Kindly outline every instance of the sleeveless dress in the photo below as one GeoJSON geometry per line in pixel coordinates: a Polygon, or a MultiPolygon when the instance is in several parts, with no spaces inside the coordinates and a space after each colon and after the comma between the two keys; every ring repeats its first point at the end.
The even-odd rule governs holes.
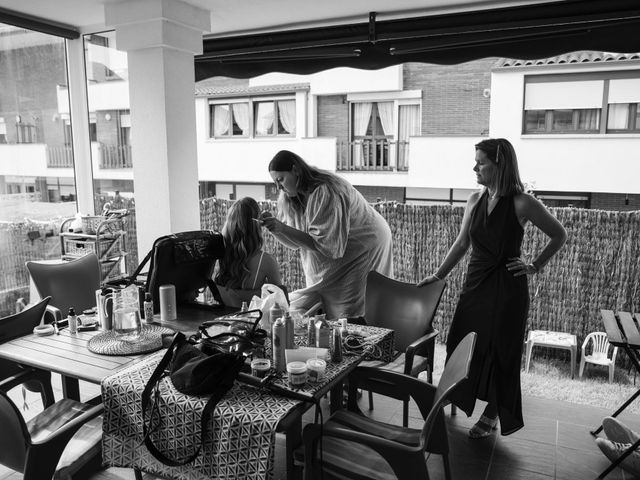
{"type": "Polygon", "coordinates": [[[466,334],[474,330],[478,335],[469,378],[454,394],[453,402],[469,416],[473,413],[476,398],[497,403],[502,435],[508,435],[523,427],[520,375],[521,359],[529,302],[527,275],[515,277],[506,267],[509,258],[519,257],[524,231],[516,216],[513,197],[500,197],[491,213],[487,214],[488,194],[485,190],[472,212],[470,230],[472,251],[465,281],[453,318],[447,341],[447,355],[448,357],[466,334]]]}

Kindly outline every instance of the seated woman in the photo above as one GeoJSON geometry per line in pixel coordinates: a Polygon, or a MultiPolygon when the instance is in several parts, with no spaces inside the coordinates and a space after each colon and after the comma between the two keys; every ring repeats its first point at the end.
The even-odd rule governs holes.
{"type": "Polygon", "coordinates": [[[262,285],[266,283],[281,285],[281,278],[278,264],[271,254],[262,251],[263,241],[261,223],[255,220],[260,216],[259,206],[253,198],[245,197],[235,202],[230,208],[222,231],[225,243],[225,255],[219,262],[219,267],[215,280],[225,305],[240,308],[243,301],[250,302],[254,295],[260,296],[262,285]]]}

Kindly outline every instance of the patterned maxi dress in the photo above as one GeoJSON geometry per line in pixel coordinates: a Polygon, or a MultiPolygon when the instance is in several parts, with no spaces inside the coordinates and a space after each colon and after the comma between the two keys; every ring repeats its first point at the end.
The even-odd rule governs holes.
{"type": "Polygon", "coordinates": [[[470,230],[472,252],[465,281],[452,322],[447,341],[447,355],[451,354],[457,345],[467,333],[474,331],[478,333],[469,379],[454,395],[454,401],[469,417],[473,412],[476,398],[497,403],[502,434],[507,435],[523,427],[520,379],[521,356],[529,304],[528,284],[526,275],[516,277],[505,267],[510,257],[519,257],[524,231],[516,216],[513,197],[501,197],[490,214],[487,213],[488,195],[486,190],[472,212],[470,230]]]}

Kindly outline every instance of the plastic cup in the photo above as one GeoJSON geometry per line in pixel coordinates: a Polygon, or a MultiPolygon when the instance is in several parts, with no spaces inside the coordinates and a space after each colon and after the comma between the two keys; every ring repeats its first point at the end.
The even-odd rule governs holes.
{"type": "Polygon", "coordinates": [[[251,361],[251,374],[258,378],[262,378],[266,377],[271,367],[271,360],[264,358],[258,358],[260,359],[255,359],[251,361]]]}

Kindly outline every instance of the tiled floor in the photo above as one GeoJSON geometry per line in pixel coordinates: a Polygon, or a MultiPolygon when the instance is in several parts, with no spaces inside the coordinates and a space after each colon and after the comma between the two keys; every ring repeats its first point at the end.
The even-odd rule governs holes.
{"type": "MultiPolygon", "coordinates": [[[[456,416],[450,417],[447,410],[451,448],[450,458],[453,480],[553,480],[572,480],[593,479],[608,466],[608,461],[601,453],[589,432],[611,411],[564,402],[530,397],[524,397],[525,428],[508,437],[496,435],[480,440],[472,440],[467,437],[467,431],[474,421],[459,411],[456,416]]],[[[374,418],[384,421],[401,423],[401,410],[399,402],[375,396],[375,409],[370,413],[374,418]]],[[[87,480],[127,480],[135,478],[131,469],[109,468],[81,477],[87,480]]],[[[441,456],[432,455],[428,460],[432,479],[445,479],[441,456]]],[[[39,397],[29,394],[27,400],[31,408],[23,414],[27,417],[34,415],[42,408],[39,397]]],[[[624,414],[619,417],[631,427],[640,432],[640,416],[624,414]]],[[[0,480],[19,480],[23,477],[0,466],[0,480]]],[[[617,468],[607,476],[607,480],[623,480],[634,478],[617,468]]],[[[81,392],[89,398],[97,393],[97,387],[82,383],[81,392]]],[[[422,425],[416,409],[412,409],[411,426],[422,425]]],[[[17,404],[22,405],[22,391],[18,388],[13,390],[12,395],[17,404]]],[[[54,382],[56,398],[60,398],[59,379],[54,382]]],[[[145,475],[145,480],[154,480],[155,476],[145,475]]],[[[480,402],[476,409],[479,413],[482,406],[480,402]]]]}

